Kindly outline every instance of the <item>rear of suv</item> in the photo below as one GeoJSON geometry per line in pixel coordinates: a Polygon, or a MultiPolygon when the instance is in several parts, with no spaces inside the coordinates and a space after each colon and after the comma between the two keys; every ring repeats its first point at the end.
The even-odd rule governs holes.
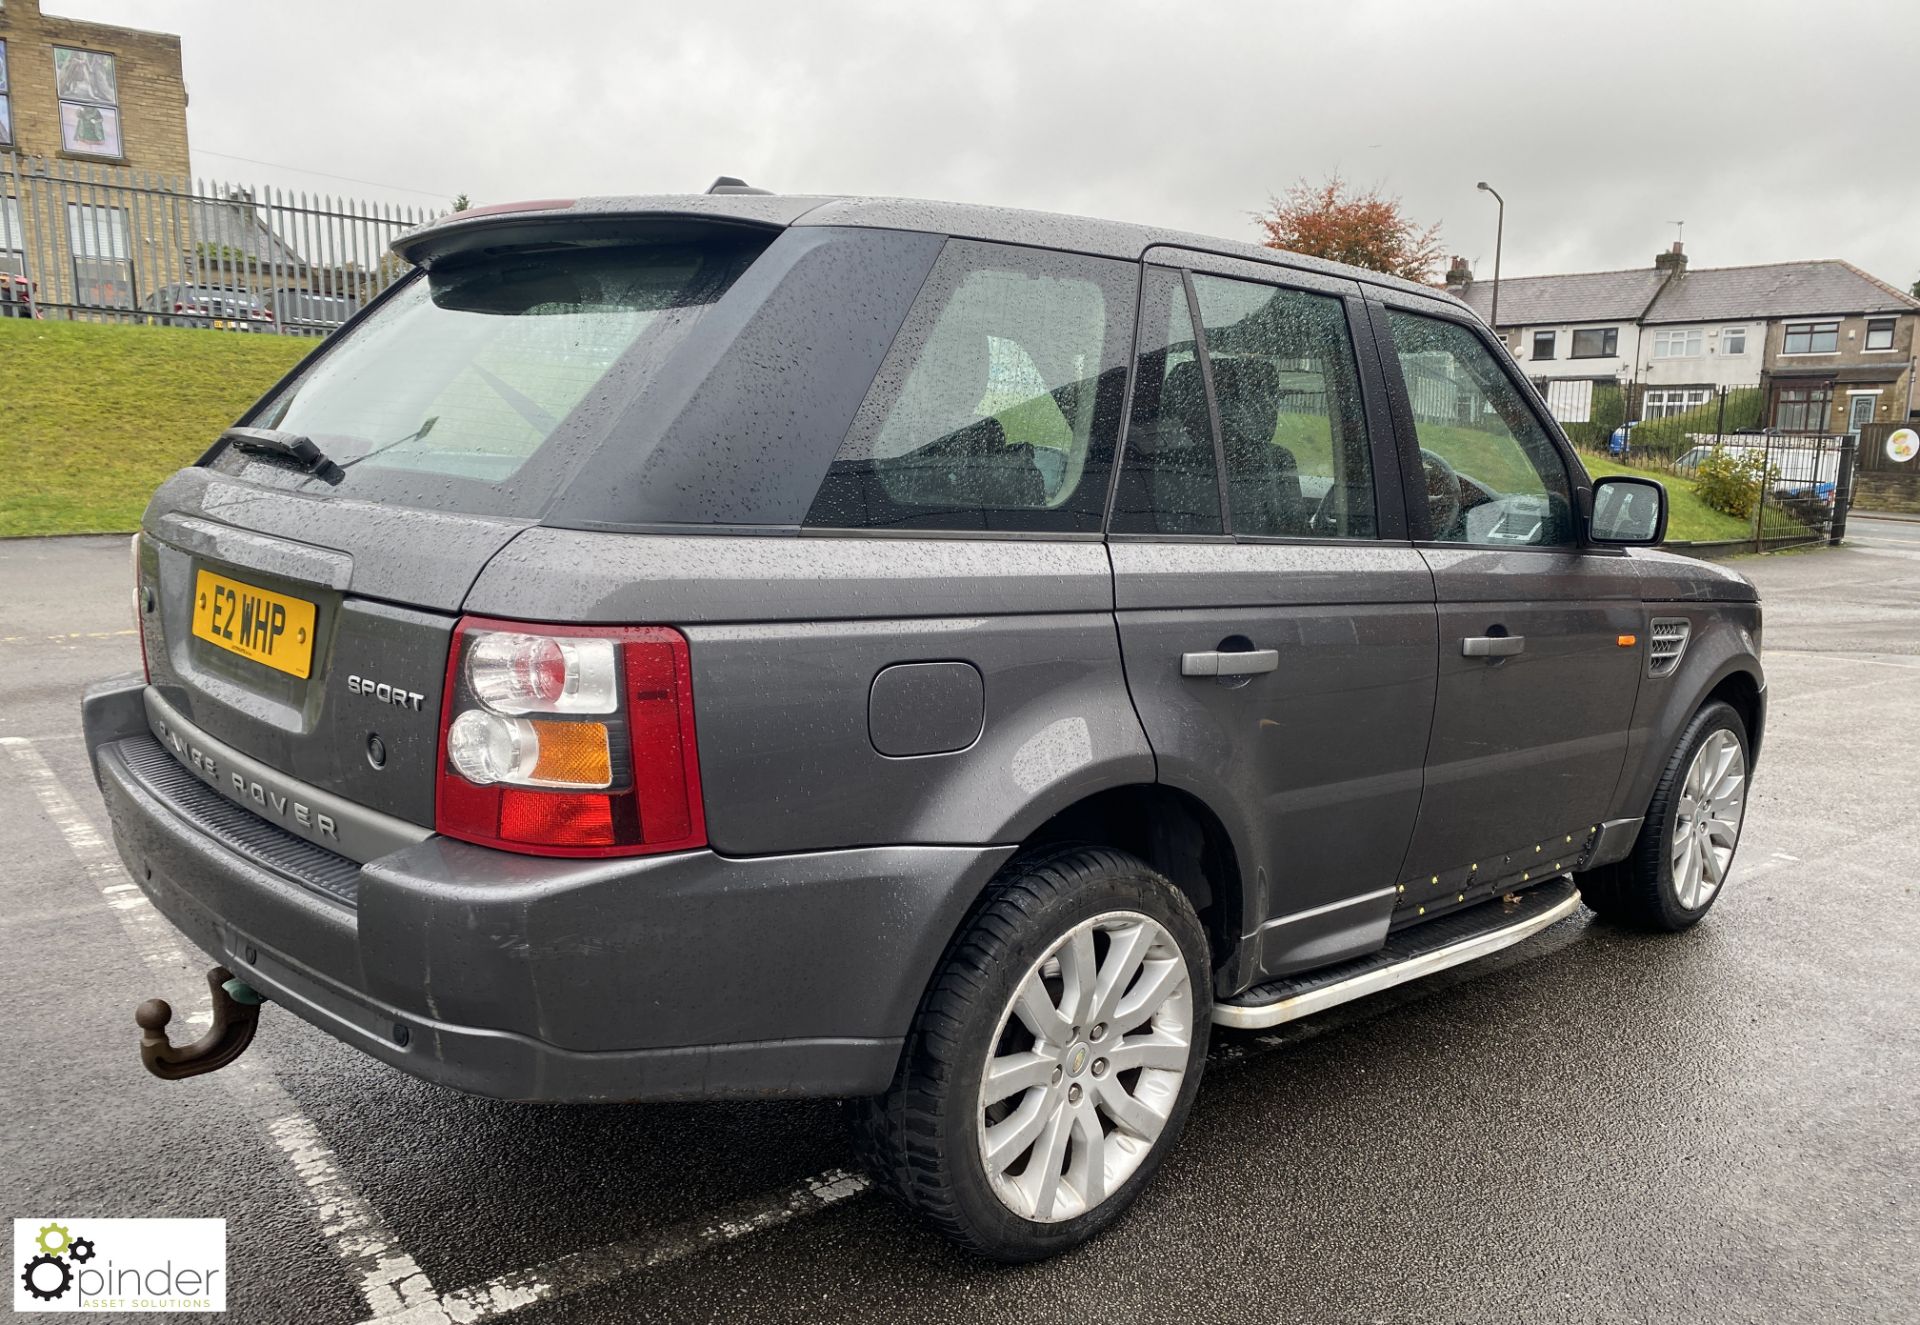
{"type": "Polygon", "coordinates": [[[853,1096],[857,1136],[877,1179],[967,1246],[1008,1260],[1044,1256],[1088,1238],[1124,1211],[1176,1140],[1198,1087],[1210,1026],[1265,1027],[1506,946],[1587,904],[1650,929],[1685,928],[1711,906],[1730,867],[1765,713],[1757,601],[1739,575],[1657,552],[1665,494],[1641,479],[1590,480],[1499,345],[1461,305],[1422,286],[1219,240],[991,208],[728,193],[470,210],[398,241],[415,272],[350,321],[151,502],[133,550],[145,674],[90,693],[84,723],[121,855],[144,891],[234,982],[400,1068],[462,1090],[531,1100],[853,1096]]]}

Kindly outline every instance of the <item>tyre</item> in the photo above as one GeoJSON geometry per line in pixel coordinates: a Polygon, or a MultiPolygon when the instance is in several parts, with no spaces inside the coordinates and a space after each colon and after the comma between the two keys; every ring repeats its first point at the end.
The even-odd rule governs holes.
{"type": "Polygon", "coordinates": [[[943,958],[910,1028],[894,1082],[885,1094],[853,1105],[854,1141],[876,1182],[961,1245],[991,1258],[1018,1263],[1054,1255],[1093,1237],[1125,1213],[1178,1139],[1201,1079],[1210,1027],[1211,997],[1208,941],[1188,899],[1142,860],[1108,848],[1072,848],[1017,860],[989,887],[943,958]]]}
{"type": "Polygon", "coordinates": [[[1703,707],[1686,727],[1657,784],[1633,852],[1621,861],[1577,877],[1586,904],[1603,918],[1651,931],[1677,932],[1696,924],[1714,904],[1730,871],[1739,840],[1748,789],[1748,740],[1743,721],[1732,707],[1716,700],[1703,707]]]}

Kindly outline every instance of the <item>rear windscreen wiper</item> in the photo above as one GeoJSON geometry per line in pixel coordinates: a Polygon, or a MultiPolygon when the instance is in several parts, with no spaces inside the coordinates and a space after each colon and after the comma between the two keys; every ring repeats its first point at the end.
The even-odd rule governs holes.
{"type": "Polygon", "coordinates": [[[292,461],[308,471],[329,482],[338,482],[342,472],[340,467],[323,453],[308,436],[279,430],[247,427],[230,427],[221,434],[220,440],[250,453],[278,456],[292,461]]]}

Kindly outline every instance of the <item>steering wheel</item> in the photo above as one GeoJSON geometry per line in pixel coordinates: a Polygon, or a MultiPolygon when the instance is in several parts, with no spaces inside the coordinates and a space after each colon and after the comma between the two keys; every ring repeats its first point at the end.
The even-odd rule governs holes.
{"type": "Polygon", "coordinates": [[[1444,538],[1454,527],[1460,516],[1463,502],[1461,480],[1449,463],[1433,451],[1424,448],[1420,451],[1425,478],[1432,537],[1444,538]]]}

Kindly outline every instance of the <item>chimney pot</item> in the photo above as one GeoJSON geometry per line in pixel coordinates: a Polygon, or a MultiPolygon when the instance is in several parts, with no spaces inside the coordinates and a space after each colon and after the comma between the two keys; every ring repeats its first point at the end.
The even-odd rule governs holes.
{"type": "Polygon", "coordinates": [[[1655,270],[1675,275],[1684,274],[1689,263],[1681,242],[1676,240],[1668,251],[1657,254],[1654,261],[1655,270]]]}
{"type": "Polygon", "coordinates": [[[1448,289],[1455,290],[1471,284],[1474,278],[1467,259],[1461,256],[1453,256],[1445,278],[1445,284],[1448,289]]]}

